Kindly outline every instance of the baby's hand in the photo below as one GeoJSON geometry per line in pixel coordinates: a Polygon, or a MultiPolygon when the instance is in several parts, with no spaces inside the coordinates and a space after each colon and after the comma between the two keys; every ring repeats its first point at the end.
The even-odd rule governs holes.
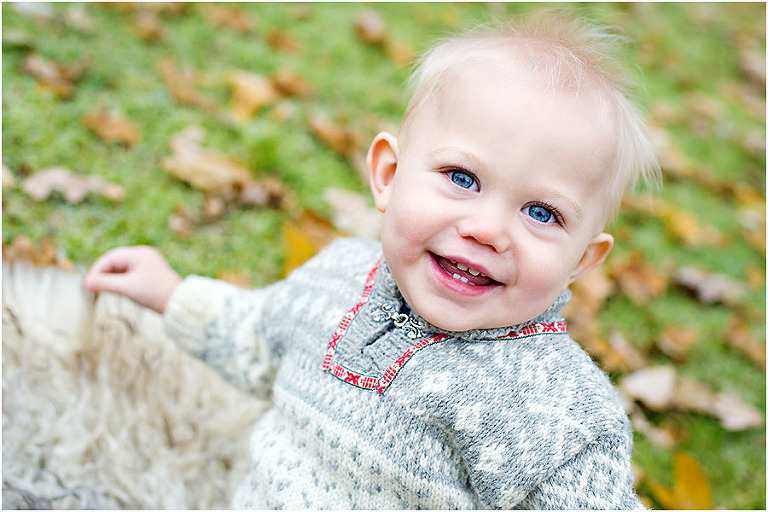
{"type": "Polygon", "coordinates": [[[152,309],[162,314],[173,292],[182,279],[169,265],[158,250],[147,246],[137,246],[133,247],[122,247],[108,251],[95,262],[85,277],[83,284],[86,289],[95,292],[107,291],[125,296],[141,305],[152,309]]]}

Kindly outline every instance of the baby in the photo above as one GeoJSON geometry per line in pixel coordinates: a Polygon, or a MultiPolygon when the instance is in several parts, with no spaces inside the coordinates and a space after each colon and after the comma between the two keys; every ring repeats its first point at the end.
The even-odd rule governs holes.
{"type": "Polygon", "coordinates": [[[209,363],[237,387],[271,400],[273,407],[256,423],[250,445],[251,470],[232,501],[236,508],[456,509],[495,508],[625,509],[642,507],[633,489],[632,434],[625,413],[609,380],[569,336],[560,311],[569,298],[568,285],[606,259],[614,240],[604,231],[629,183],[652,177],[658,170],[637,108],[627,99],[625,85],[610,56],[615,38],[560,13],[533,17],[524,24],[479,30],[441,43],[421,60],[413,76],[414,94],[397,136],[382,132],[371,142],[367,162],[375,205],[384,214],[381,243],[345,239],[335,242],[283,281],[251,292],[195,275],[182,280],[157,251],[147,247],[119,248],[102,255],[84,279],[88,290],[117,292],[163,314],[169,334],[185,349],[209,363]]]}

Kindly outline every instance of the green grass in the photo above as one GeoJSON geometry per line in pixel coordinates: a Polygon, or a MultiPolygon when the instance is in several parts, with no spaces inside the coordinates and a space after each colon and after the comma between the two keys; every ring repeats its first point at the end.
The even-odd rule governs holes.
{"type": "MultiPolygon", "coordinates": [[[[92,32],[71,28],[64,19],[70,4],[53,4],[54,16],[44,21],[19,13],[8,3],[3,4],[3,160],[18,180],[51,166],[63,166],[81,174],[101,176],[126,188],[126,200],[117,203],[94,195],[73,206],[58,195],[38,204],[17,187],[3,190],[3,243],[8,244],[22,234],[36,241],[50,238],[69,259],[86,266],[111,247],[130,244],[150,244],[159,247],[179,272],[214,276],[225,268],[247,272],[256,286],[280,279],[285,258],[282,229],[290,213],[274,209],[237,209],[217,222],[200,224],[189,238],[179,238],[168,226],[168,217],[181,205],[199,212],[204,195],[162,171],[160,162],[170,154],[169,137],[192,124],[207,130],[203,146],[239,160],[256,175],[277,177],[295,196],[299,208],[330,214],[321,192],[331,186],[366,193],[367,187],[351,163],[317,141],[307,126],[307,117],[318,111],[345,122],[368,139],[382,129],[395,130],[407,102],[404,86],[409,66],[392,61],[381,48],[360,43],[353,23],[361,11],[372,8],[385,19],[388,41],[422,52],[437,38],[474,24],[528,10],[536,4],[237,4],[254,22],[254,32],[245,35],[206,20],[206,4],[189,4],[183,13],[161,12],[162,40],[146,41],[137,34],[132,14],[92,3],[83,7],[94,23],[92,32]],[[237,69],[269,75],[279,69],[291,69],[313,86],[310,97],[290,99],[291,115],[278,121],[272,106],[247,121],[239,121],[230,113],[227,75],[237,69]],[[56,62],[73,62],[88,56],[92,59],[72,98],[63,100],[43,91],[20,65],[32,51],[56,62]],[[82,114],[100,108],[119,112],[142,128],[142,142],[130,148],[102,141],[82,124],[82,114]],[[163,58],[198,72],[198,93],[219,107],[220,116],[176,102],[156,69],[163,58]],[[301,46],[296,54],[270,48],[267,36],[276,29],[301,46]],[[21,31],[28,43],[13,43],[12,31],[21,31]]],[[[765,115],[756,115],[732,85],[746,86],[748,79],[739,62],[738,41],[749,40],[765,53],[765,4],[601,3],[576,6],[597,20],[618,24],[635,44],[627,51],[642,67],[643,101],[650,111],[662,103],[676,113],[663,127],[698,170],[726,183],[743,183],[765,198],[765,151],[746,148],[740,141],[748,133],[765,136],[765,115]],[[719,115],[695,126],[691,97],[702,94],[718,105],[719,115]]],[[[716,391],[732,391],[765,413],[765,373],[727,343],[721,332],[736,314],[747,320],[754,340],[765,345],[765,283],[748,289],[744,307],[737,312],[722,305],[705,305],[673,285],[663,296],[641,306],[618,294],[610,297],[599,317],[605,334],[619,330],[655,362],[671,364],[663,355],[652,350],[655,338],[670,324],[697,326],[702,335],[677,371],[711,385],[716,391]]],[[[692,214],[700,224],[717,230],[725,239],[724,246],[687,246],[672,236],[661,219],[626,211],[613,226],[618,241],[613,259],[637,250],[656,270],[694,265],[744,283],[752,273],[765,277],[765,253],[748,244],[739,225],[739,203],[733,193],[667,175],[659,199],[692,214]]],[[[765,431],[726,432],[715,419],[689,413],[649,415],[657,426],[671,422],[686,434],[675,450],[661,449],[637,433],[634,460],[648,478],[671,486],[673,450],[689,451],[702,464],[712,484],[716,508],[765,508],[765,431]]],[[[651,496],[644,483],[640,493],[651,496]]]]}

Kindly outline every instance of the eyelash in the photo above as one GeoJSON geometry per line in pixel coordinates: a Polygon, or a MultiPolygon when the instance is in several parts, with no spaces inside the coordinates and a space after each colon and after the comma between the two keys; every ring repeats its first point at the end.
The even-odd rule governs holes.
{"type": "Polygon", "coordinates": [[[537,206],[545,209],[549,211],[553,216],[556,224],[560,226],[564,226],[564,219],[557,207],[551,204],[544,201],[537,201],[530,204],[526,205],[526,208],[533,206],[537,206]]]}
{"type": "MultiPolygon", "coordinates": [[[[564,219],[557,207],[545,201],[537,201],[525,206],[526,209],[532,206],[537,206],[548,210],[553,216],[556,224],[560,226],[564,226],[564,219]]],[[[452,173],[460,172],[472,178],[479,188],[480,184],[476,176],[471,172],[459,166],[453,166],[443,171],[448,179],[452,179],[452,173]]]]}

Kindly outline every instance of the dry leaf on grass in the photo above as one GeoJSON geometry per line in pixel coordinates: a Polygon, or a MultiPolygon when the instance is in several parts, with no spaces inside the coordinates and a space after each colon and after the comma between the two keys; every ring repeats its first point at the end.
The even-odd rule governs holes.
{"type": "Polygon", "coordinates": [[[175,235],[182,239],[187,239],[192,236],[194,229],[194,224],[192,210],[186,205],[181,205],[176,207],[174,211],[168,219],[168,226],[175,235]]]}
{"type": "Polygon", "coordinates": [[[163,170],[196,188],[205,191],[221,191],[228,192],[241,188],[252,179],[249,170],[233,159],[202,148],[201,144],[204,138],[204,132],[201,127],[191,126],[172,136],[170,140],[170,144],[173,154],[163,160],[162,165],[163,170]]]}
{"type": "Polygon", "coordinates": [[[727,326],[723,330],[721,334],[732,346],[746,355],[750,360],[764,371],[766,370],[766,346],[751,336],[749,329],[744,320],[736,316],[734,316],[727,326]]]}
{"type": "Polygon", "coordinates": [[[24,235],[16,236],[9,246],[3,240],[2,251],[2,257],[4,261],[11,262],[25,261],[42,266],[55,266],[68,272],[74,270],[75,265],[59,251],[51,240],[45,239],[41,241],[37,244],[28,237],[24,235]]]}
{"type": "Polygon", "coordinates": [[[628,255],[611,263],[608,269],[608,274],[618,283],[620,290],[636,304],[643,304],[663,294],[668,287],[669,277],[666,272],[658,270],[648,264],[639,252],[633,252],[628,255]]]}
{"type": "Polygon", "coordinates": [[[22,63],[22,69],[27,73],[33,76],[42,88],[61,98],[69,98],[73,96],[76,89],[76,85],[91,62],[91,57],[86,57],[82,58],[72,63],[64,64],[43,57],[36,52],[27,56],[22,63]]]}
{"type": "Polygon", "coordinates": [[[48,199],[55,190],[61,192],[67,202],[74,204],[81,202],[89,192],[93,192],[115,201],[120,201],[125,197],[124,189],[118,185],[110,183],[98,176],[84,176],[75,174],[63,167],[52,167],[36,173],[26,178],[22,183],[22,189],[34,199],[39,201],[48,199]]]}
{"type": "Polygon", "coordinates": [[[104,111],[97,111],[84,114],[82,119],[85,126],[92,130],[102,139],[109,142],[117,142],[122,143],[128,146],[132,146],[141,141],[142,134],[137,125],[124,117],[117,114],[104,111]]]}
{"type": "Polygon", "coordinates": [[[695,294],[698,300],[705,304],[723,303],[728,306],[733,306],[738,305],[745,292],[744,286],[727,276],[722,274],[710,273],[693,266],[687,266],[678,270],[675,275],[675,281],[681,286],[689,290],[695,294]]]}
{"type": "Polygon", "coordinates": [[[207,111],[215,111],[216,107],[214,103],[200,95],[196,88],[196,74],[194,70],[187,68],[181,68],[176,63],[169,59],[164,59],[158,63],[157,68],[158,72],[164,80],[175,100],[181,104],[192,105],[207,111]]]}
{"type": "Polygon", "coordinates": [[[649,409],[658,412],[675,410],[692,412],[709,415],[718,419],[726,430],[744,430],[762,427],[764,423],[763,415],[758,409],[746,403],[732,392],[717,392],[702,382],[686,377],[680,377],[673,366],[656,366],[643,368],[623,377],[618,384],[619,389],[626,397],[639,402],[649,409]]]}
{"type": "Polygon", "coordinates": [[[283,224],[284,249],[285,259],[283,267],[283,277],[287,276],[290,272],[299,267],[320,251],[324,247],[340,235],[328,220],[310,211],[304,211],[299,215],[283,224]]]}
{"type": "Polygon", "coordinates": [[[384,20],[378,12],[371,10],[367,10],[360,13],[355,19],[354,26],[357,34],[361,41],[370,45],[380,45],[384,44],[386,37],[386,28],[384,20]]]}
{"type": "Polygon", "coordinates": [[[312,94],[313,88],[309,83],[296,73],[290,70],[282,68],[278,70],[270,76],[271,83],[280,95],[285,96],[306,96],[312,94]]]}
{"type": "Polygon", "coordinates": [[[267,44],[273,49],[287,53],[294,54],[300,54],[303,50],[302,44],[295,38],[282,30],[276,29],[271,31],[267,36],[267,44]]]}
{"type": "Polygon", "coordinates": [[[229,28],[243,34],[247,34],[253,31],[254,23],[249,13],[241,9],[236,7],[217,4],[205,4],[205,8],[202,13],[207,21],[216,26],[229,28]]]}
{"type": "Polygon", "coordinates": [[[276,101],[280,97],[276,89],[268,78],[259,74],[242,71],[237,71],[232,73],[228,77],[228,83],[231,87],[232,93],[231,97],[232,107],[236,115],[241,119],[248,119],[257,113],[264,107],[276,101]]]}
{"type": "Polygon", "coordinates": [[[333,211],[332,222],[337,229],[352,236],[365,239],[378,240],[380,235],[382,220],[382,215],[377,209],[369,205],[369,196],[347,190],[328,188],[323,191],[323,198],[333,211]]]}
{"type": "Polygon", "coordinates": [[[13,172],[4,162],[2,165],[2,189],[8,189],[16,187],[16,180],[15,176],[13,172]]]}
{"type": "Polygon", "coordinates": [[[362,142],[362,134],[348,127],[341,123],[334,123],[324,115],[316,112],[311,114],[308,120],[309,127],[313,134],[322,142],[340,156],[344,158],[349,158],[355,153],[360,151],[360,146],[362,142]]]}
{"type": "Polygon", "coordinates": [[[220,280],[230,283],[244,289],[252,289],[251,277],[249,273],[237,270],[221,270],[215,277],[220,280]]]}
{"type": "Polygon", "coordinates": [[[676,239],[689,246],[706,245],[717,247],[722,247],[725,241],[724,236],[717,230],[710,226],[704,226],[698,221],[694,215],[682,209],[664,202],[659,202],[658,215],[660,219],[664,222],[670,234],[676,239]]]}
{"type": "Polygon", "coordinates": [[[667,356],[677,361],[682,361],[686,359],[691,348],[698,340],[700,333],[699,329],[694,326],[669,325],[659,336],[656,342],[656,347],[667,356]]]}
{"type": "Polygon", "coordinates": [[[649,481],[649,487],[655,499],[666,509],[695,510],[706,510],[713,509],[712,491],[710,482],[700,463],[688,453],[678,452],[673,455],[674,483],[670,488],[653,481],[649,481]]]}

